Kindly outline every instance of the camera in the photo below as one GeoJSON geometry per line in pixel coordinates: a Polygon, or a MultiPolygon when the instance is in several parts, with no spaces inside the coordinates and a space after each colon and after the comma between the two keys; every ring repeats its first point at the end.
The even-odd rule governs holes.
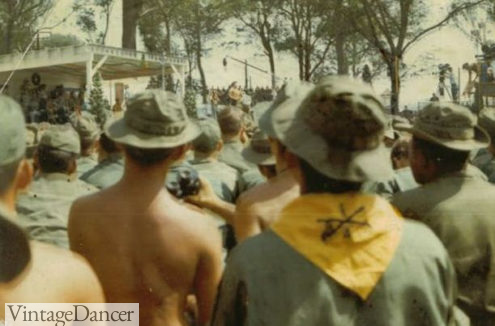
{"type": "Polygon", "coordinates": [[[199,176],[196,170],[191,167],[183,165],[185,166],[172,167],[167,176],[165,184],[168,191],[177,198],[181,199],[189,196],[198,194],[200,187],[200,181],[199,176]]]}

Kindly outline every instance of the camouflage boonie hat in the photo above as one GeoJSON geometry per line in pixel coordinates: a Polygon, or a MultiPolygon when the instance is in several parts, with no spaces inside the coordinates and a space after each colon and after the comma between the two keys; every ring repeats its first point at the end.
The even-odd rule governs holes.
{"type": "Polygon", "coordinates": [[[0,94],[0,166],[5,166],[19,160],[24,157],[26,149],[26,133],[25,120],[22,109],[19,104],[9,97],[0,94]]]}
{"type": "Polygon", "coordinates": [[[69,123],[64,125],[54,125],[48,128],[43,134],[40,139],[39,146],[46,146],[46,147],[71,153],[76,154],[80,154],[80,142],[79,137],[77,133],[69,123]]]}
{"type": "Polygon", "coordinates": [[[174,93],[161,90],[147,90],[134,96],[127,102],[127,109],[122,118],[108,124],[105,129],[105,133],[115,142],[132,146],[139,148],[172,148],[188,143],[197,137],[201,133],[196,124],[191,121],[187,115],[185,107],[181,99],[174,93]]]}
{"type": "Polygon", "coordinates": [[[276,163],[275,157],[273,156],[268,138],[266,134],[262,130],[257,130],[253,135],[249,144],[242,152],[242,156],[248,161],[257,165],[275,165],[276,163]]]}
{"type": "Polygon", "coordinates": [[[275,110],[272,115],[272,125],[278,139],[293,153],[304,160],[321,173],[331,178],[356,182],[388,180],[393,176],[393,172],[389,153],[383,142],[383,136],[387,123],[382,105],[369,85],[341,76],[324,77],[307,96],[300,106],[288,106],[275,110]]]}
{"type": "Polygon", "coordinates": [[[495,138],[495,108],[486,108],[482,110],[481,110],[479,114],[478,122],[481,127],[492,137],[490,138],[495,138]]]}
{"type": "Polygon", "coordinates": [[[296,82],[290,81],[281,88],[273,102],[271,104],[260,117],[259,124],[260,129],[264,132],[270,137],[277,138],[272,123],[272,113],[279,108],[282,110],[287,107],[297,108],[301,104],[305,97],[315,86],[311,84],[306,82],[296,82]]]}
{"type": "Polygon", "coordinates": [[[490,139],[486,131],[481,128],[477,125],[477,117],[467,108],[454,103],[442,102],[432,102],[420,111],[413,125],[409,124],[397,124],[395,129],[409,132],[419,138],[429,141],[450,149],[461,151],[469,151],[488,147],[490,143],[490,139]]]}

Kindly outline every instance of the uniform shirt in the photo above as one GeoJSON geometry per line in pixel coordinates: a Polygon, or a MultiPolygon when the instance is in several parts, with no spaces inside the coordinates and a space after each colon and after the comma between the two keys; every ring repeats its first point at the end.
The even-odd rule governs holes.
{"type": "Polygon", "coordinates": [[[474,165],[480,169],[487,177],[489,182],[494,183],[495,183],[495,157],[487,150],[480,150],[477,154],[475,158],[473,160],[473,165],[474,165]]]}
{"type": "Polygon", "coordinates": [[[204,177],[212,186],[217,196],[226,201],[234,204],[239,192],[238,185],[238,171],[222,162],[210,159],[202,159],[200,160],[193,160],[189,161],[190,165],[197,171],[200,177],[204,177]]]}
{"type": "MultiPolygon", "coordinates": [[[[433,325],[454,325],[455,314],[454,303],[456,294],[454,270],[443,246],[428,228],[416,222],[405,221],[401,239],[391,262],[366,301],[343,287],[270,230],[248,239],[235,248],[227,262],[212,323],[215,326],[231,325],[256,326],[260,325],[281,326],[331,325],[355,326],[360,325],[385,325],[404,326],[433,325]]],[[[458,320],[462,320],[462,312],[458,320]]]]}
{"type": "Polygon", "coordinates": [[[239,182],[240,193],[244,192],[258,185],[267,182],[266,178],[262,175],[259,169],[251,169],[241,174],[239,182]]]}
{"type": "Polygon", "coordinates": [[[80,179],[100,189],[103,189],[113,185],[119,181],[122,177],[124,172],[124,164],[122,156],[119,154],[112,154],[102,161],[92,169],[81,175],[80,179]]]}
{"type": "Polygon", "coordinates": [[[252,170],[257,170],[257,166],[245,160],[241,153],[244,148],[244,146],[241,141],[237,140],[229,140],[224,142],[223,148],[219,156],[218,160],[236,169],[241,174],[247,171],[252,170]]]}
{"type": "Polygon", "coordinates": [[[402,192],[419,187],[415,180],[410,167],[405,167],[400,169],[394,170],[394,175],[392,180],[381,182],[374,182],[366,183],[364,186],[365,191],[378,194],[382,196],[387,199],[390,199],[395,193],[402,192]]]}
{"type": "Polygon", "coordinates": [[[19,196],[17,203],[17,211],[19,215],[19,222],[26,230],[32,239],[56,245],[63,248],[69,248],[67,229],[68,219],[70,208],[74,200],[79,197],[87,195],[97,190],[94,186],[88,184],[76,178],[72,178],[68,174],[54,173],[42,174],[32,183],[28,192],[19,196]]]}
{"type": "Polygon", "coordinates": [[[80,156],[82,157],[78,158],[76,162],[77,166],[77,173],[78,177],[82,176],[85,173],[93,168],[97,165],[97,161],[92,158],[93,157],[87,156],[80,156]]]}
{"type": "Polygon", "coordinates": [[[465,172],[458,172],[438,179],[408,192],[397,194],[393,199],[393,203],[405,216],[421,220],[432,229],[443,243],[449,253],[456,270],[459,287],[459,300],[472,320],[474,325],[486,325],[475,321],[481,313],[481,320],[487,320],[486,326],[495,324],[494,314],[495,308],[495,187],[482,179],[465,172]]]}

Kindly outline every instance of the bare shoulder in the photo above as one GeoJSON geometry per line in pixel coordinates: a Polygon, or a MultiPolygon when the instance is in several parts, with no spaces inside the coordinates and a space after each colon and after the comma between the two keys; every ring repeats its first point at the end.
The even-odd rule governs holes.
{"type": "Polygon", "coordinates": [[[202,211],[188,205],[175,200],[171,201],[173,202],[168,203],[167,208],[163,213],[164,221],[168,221],[172,220],[182,232],[196,240],[202,243],[208,243],[217,239],[220,241],[220,233],[218,228],[214,222],[202,211]]]}
{"type": "Polygon", "coordinates": [[[97,278],[91,267],[83,257],[71,251],[58,248],[53,246],[33,241],[31,243],[33,262],[32,260],[33,271],[34,275],[41,277],[44,281],[52,281],[57,284],[57,287],[67,289],[67,299],[77,300],[76,302],[103,302],[103,296],[101,287],[97,278]]]}

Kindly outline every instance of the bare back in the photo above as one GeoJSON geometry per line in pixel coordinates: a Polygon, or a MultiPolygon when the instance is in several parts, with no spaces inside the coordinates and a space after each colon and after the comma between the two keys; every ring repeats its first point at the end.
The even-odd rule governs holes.
{"type": "Polygon", "coordinates": [[[138,189],[130,189],[120,183],[99,193],[80,199],[73,205],[70,218],[69,229],[71,248],[85,256],[96,271],[104,290],[107,302],[138,302],[140,306],[140,325],[185,325],[184,314],[187,295],[192,294],[197,295],[200,319],[207,320],[210,314],[221,271],[220,255],[221,249],[220,235],[214,226],[210,225],[202,215],[186,208],[174,199],[164,190],[149,195],[138,189]]]}
{"type": "Polygon", "coordinates": [[[21,274],[11,281],[0,285],[0,320],[4,320],[5,314],[4,308],[6,303],[13,302],[40,303],[99,303],[104,302],[103,292],[97,278],[85,260],[77,254],[49,245],[36,242],[31,242],[31,247],[32,257],[30,262],[21,274]]]}

